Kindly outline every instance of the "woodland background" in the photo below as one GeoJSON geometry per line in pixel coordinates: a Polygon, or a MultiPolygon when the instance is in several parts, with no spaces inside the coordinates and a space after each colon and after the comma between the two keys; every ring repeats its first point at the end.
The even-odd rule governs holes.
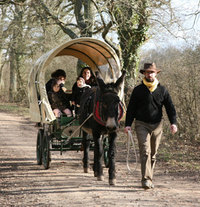
{"type": "MultiPolygon", "coordinates": [[[[178,123],[179,132],[172,139],[185,146],[200,146],[200,103],[199,105],[200,93],[199,83],[200,75],[200,44],[199,37],[195,32],[195,25],[199,24],[200,11],[199,6],[200,2],[196,0],[195,8],[189,11],[183,16],[173,6],[170,0],[97,0],[57,0],[53,1],[47,0],[0,0],[0,102],[7,102],[22,103],[28,108],[27,85],[30,71],[35,61],[43,54],[53,48],[71,39],[87,36],[97,38],[106,42],[114,48],[120,58],[122,66],[127,72],[125,89],[128,94],[132,91],[133,87],[141,81],[141,77],[138,71],[142,67],[144,62],[155,62],[158,67],[162,70],[158,77],[161,83],[167,87],[170,92],[177,111],[178,123]],[[185,43],[178,46],[168,43],[173,40],[177,39],[185,43]],[[184,22],[189,18],[191,18],[189,29],[185,29],[184,22]],[[154,40],[154,47],[150,47],[148,43],[154,40]],[[164,38],[165,35],[169,37],[168,41],[164,38]]],[[[70,89],[75,80],[77,74],[79,70],[80,62],[73,58],[62,58],[55,59],[50,65],[45,78],[48,80],[52,71],[58,68],[63,68],[67,73],[66,87],[70,89]]],[[[169,132],[169,124],[165,120],[165,137],[170,142],[171,136],[169,132]]],[[[126,99],[128,102],[129,95],[126,99]]]]}

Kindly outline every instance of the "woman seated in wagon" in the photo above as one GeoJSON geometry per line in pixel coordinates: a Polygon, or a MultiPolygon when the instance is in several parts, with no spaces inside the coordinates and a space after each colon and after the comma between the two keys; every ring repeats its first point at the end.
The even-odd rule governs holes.
{"type": "Polygon", "coordinates": [[[48,98],[52,109],[57,119],[58,118],[61,116],[62,112],[63,113],[67,115],[67,117],[71,117],[72,115],[71,109],[69,96],[64,92],[61,81],[56,79],[52,79],[51,89],[48,92],[48,98]]]}
{"type": "Polygon", "coordinates": [[[82,94],[86,92],[87,89],[93,87],[93,86],[97,86],[95,76],[94,76],[91,68],[87,66],[85,67],[83,67],[81,71],[79,76],[78,76],[77,80],[74,84],[72,88],[72,99],[71,97],[72,104],[75,108],[75,113],[77,114],[80,107],[80,102],[82,94]]]}

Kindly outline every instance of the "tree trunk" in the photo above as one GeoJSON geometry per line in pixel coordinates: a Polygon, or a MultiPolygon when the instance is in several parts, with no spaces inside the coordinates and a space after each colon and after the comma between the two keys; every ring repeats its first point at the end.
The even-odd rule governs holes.
{"type": "Polygon", "coordinates": [[[118,26],[117,28],[119,37],[119,41],[122,53],[122,66],[127,72],[127,79],[136,78],[138,73],[138,62],[139,64],[138,50],[147,38],[148,22],[147,23],[148,18],[147,7],[147,0],[143,0],[139,1],[129,0],[125,5],[123,1],[115,4],[115,10],[114,15],[118,26]]]}
{"type": "MultiPolygon", "coordinates": [[[[83,37],[92,37],[93,32],[94,16],[94,5],[91,0],[75,0],[74,8],[74,12],[77,22],[78,25],[80,29],[80,36],[83,37]]],[[[77,73],[79,76],[82,67],[86,65],[80,60],[78,60],[77,65],[77,73]]]]}
{"type": "Polygon", "coordinates": [[[79,25],[80,31],[80,36],[83,37],[91,37],[93,33],[94,15],[94,5],[91,0],[75,0],[74,8],[74,12],[76,19],[78,27],[79,25]]]}
{"type": "Polygon", "coordinates": [[[15,66],[16,68],[15,59],[15,55],[13,50],[12,48],[9,55],[10,67],[10,79],[9,94],[9,100],[10,102],[14,102],[14,92],[15,94],[17,90],[16,81],[16,75],[15,70],[16,70],[15,66]]]}

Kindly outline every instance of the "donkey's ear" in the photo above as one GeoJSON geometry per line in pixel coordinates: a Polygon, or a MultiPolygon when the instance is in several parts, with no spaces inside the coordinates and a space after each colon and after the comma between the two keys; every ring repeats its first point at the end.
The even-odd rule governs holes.
{"type": "Polygon", "coordinates": [[[105,86],[105,84],[103,80],[100,75],[99,71],[95,71],[96,80],[100,88],[104,88],[105,86]]]}
{"type": "Polygon", "coordinates": [[[119,91],[122,84],[123,84],[125,77],[126,71],[124,70],[123,69],[122,74],[118,79],[114,85],[117,90],[119,91]]]}
{"type": "Polygon", "coordinates": [[[99,78],[100,77],[99,72],[100,71],[95,71],[95,76],[99,78]]]}
{"type": "Polygon", "coordinates": [[[102,91],[106,86],[106,85],[103,80],[103,79],[97,76],[96,79],[99,86],[102,91]]]}

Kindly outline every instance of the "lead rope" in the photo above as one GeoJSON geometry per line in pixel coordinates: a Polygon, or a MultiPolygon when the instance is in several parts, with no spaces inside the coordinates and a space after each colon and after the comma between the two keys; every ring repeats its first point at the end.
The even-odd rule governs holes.
{"type": "Polygon", "coordinates": [[[135,145],[132,134],[130,130],[128,130],[127,139],[127,156],[126,160],[127,168],[130,173],[134,173],[132,172],[136,171],[138,160],[137,154],[136,151],[135,145]],[[134,170],[132,171],[129,166],[129,160],[130,150],[131,144],[129,143],[132,143],[134,151],[134,152],[136,159],[136,165],[134,170]]]}

